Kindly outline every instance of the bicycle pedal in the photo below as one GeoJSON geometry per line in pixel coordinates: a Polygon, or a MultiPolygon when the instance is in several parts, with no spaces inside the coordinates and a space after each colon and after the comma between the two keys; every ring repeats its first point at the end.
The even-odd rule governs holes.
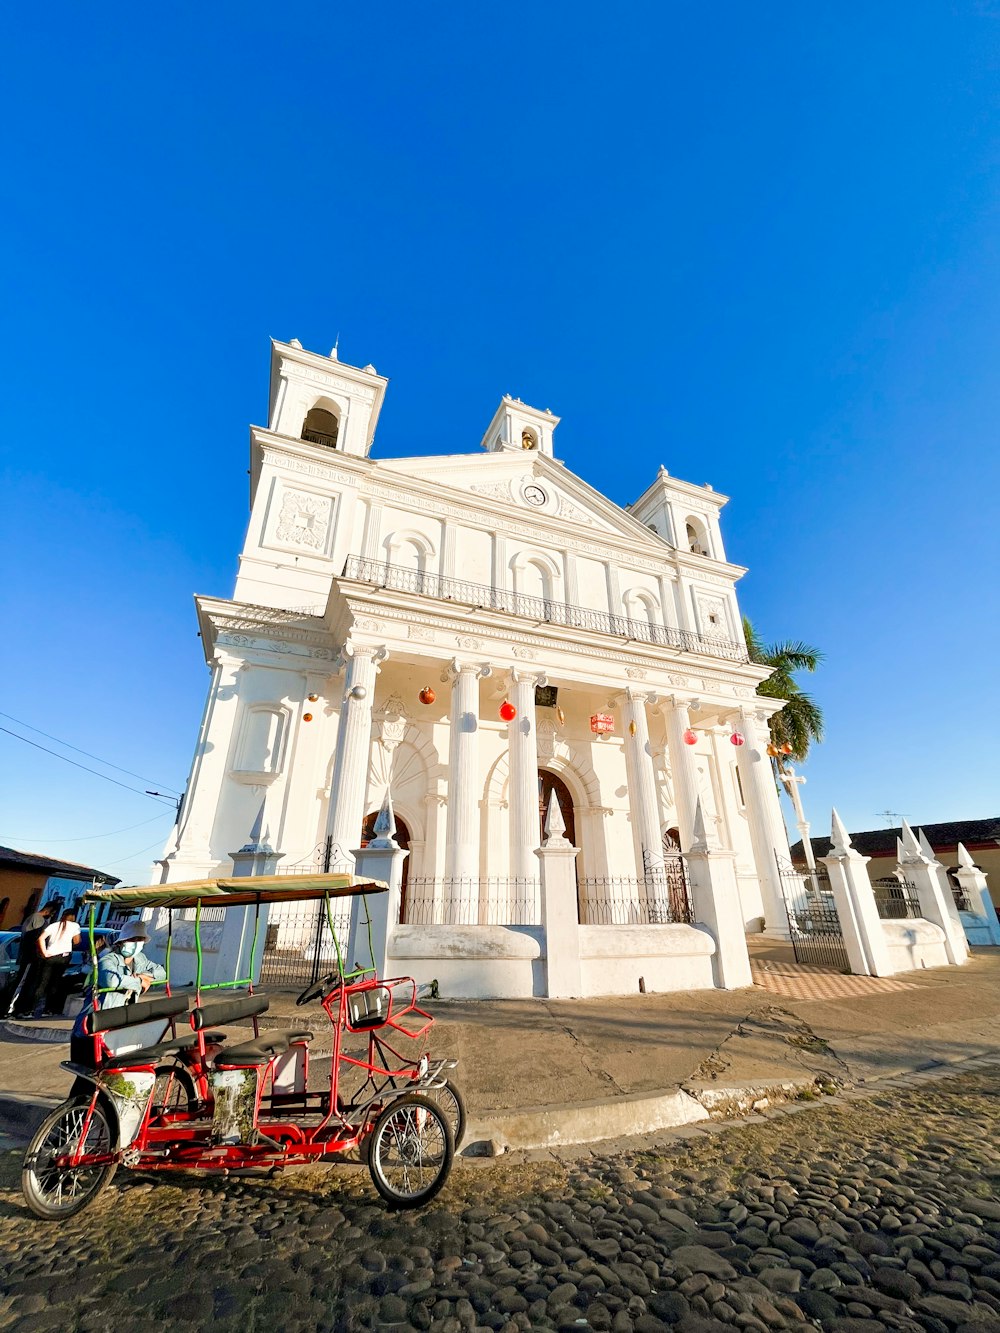
{"type": "Polygon", "coordinates": [[[128,1168],[136,1166],[140,1159],[140,1153],[138,1149],[131,1147],[126,1149],[122,1153],[121,1160],[123,1165],[128,1168]]]}

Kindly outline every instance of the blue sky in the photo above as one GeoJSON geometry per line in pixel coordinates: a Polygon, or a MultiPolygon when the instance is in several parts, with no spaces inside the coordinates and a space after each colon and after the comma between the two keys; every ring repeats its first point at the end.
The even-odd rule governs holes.
{"type": "Polygon", "coordinates": [[[269,337],[291,338],[360,366],[370,361],[392,379],[375,446],[381,456],[474,450],[502,392],[561,414],[557,450],[568,466],[622,504],[637,497],[660,465],[733,496],[723,517],[729,557],[749,567],[741,601],[766,638],[803,637],[827,653],[810,687],[826,712],[829,738],[808,763],[807,807],[820,834],[835,801],[851,828],[876,828],[886,807],[923,822],[996,813],[998,482],[1000,231],[1000,3],[794,3],[777,4],[469,6],[177,5],[165,10],[56,3],[17,12],[5,31],[2,326],[5,379],[3,712],[153,781],[109,773],[140,791],[122,790],[1,733],[0,842],[92,863],[142,883],[172,821],[140,789],[183,787],[207,684],[191,594],[230,595],[247,513],[247,423],[265,420],[269,337]]]}

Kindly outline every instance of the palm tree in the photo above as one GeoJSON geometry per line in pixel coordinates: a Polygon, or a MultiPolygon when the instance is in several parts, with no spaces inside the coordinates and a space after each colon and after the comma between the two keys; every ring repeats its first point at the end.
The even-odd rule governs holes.
{"type": "Polygon", "coordinates": [[[817,649],[796,640],[770,645],[764,644],[750,620],[744,616],[743,625],[751,662],[772,668],[772,675],[757,687],[757,695],[784,700],[786,705],[769,719],[771,742],[777,748],[787,744],[792,747],[788,755],[778,754],[775,765],[778,772],[783,772],[787,758],[804,761],[812,743],[823,740],[823,717],[821,709],[812,697],[802,691],[794,676],[797,671],[815,671],[824,655],[817,649]]]}

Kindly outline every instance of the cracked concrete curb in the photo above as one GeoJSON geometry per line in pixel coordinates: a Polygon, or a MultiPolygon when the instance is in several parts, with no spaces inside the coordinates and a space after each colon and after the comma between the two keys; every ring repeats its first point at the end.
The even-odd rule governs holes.
{"type": "Polygon", "coordinates": [[[668,1092],[635,1094],[574,1104],[523,1108],[490,1112],[471,1117],[467,1133],[467,1155],[477,1155],[474,1149],[491,1148],[485,1155],[495,1155],[499,1152],[589,1143],[603,1139],[638,1135],[709,1120],[709,1113],[699,1102],[681,1089],[668,1092]]]}
{"type": "Polygon", "coordinates": [[[56,1096],[34,1096],[10,1094],[2,1094],[0,1098],[0,1132],[22,1143],[28,1142],[41,1122],[48,1113],[64,1101],[66,1097],[56,1096]]]}
{"type": "Polygon", "coordinates": [[[14,1039],[48,1043],[64,1042],[68,1044],[70,1036],[71,1023],[58,1027],[38,1021],[21,1021],[9,1019],[0,1022],[0,1035],[14,1039]]]}

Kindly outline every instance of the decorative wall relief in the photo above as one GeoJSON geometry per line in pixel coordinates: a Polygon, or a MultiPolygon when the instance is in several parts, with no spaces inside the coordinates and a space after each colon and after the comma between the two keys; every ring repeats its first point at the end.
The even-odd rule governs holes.
{"type": "Polygon", "coordinates": [[[401,697],[396,693],[388,698],[383,707],[375,713],[375,730],[377,738],[385,750],[390,753],[401,743],[410,720],[410,715],[401,697]]]}
{"type": "Polygon", "coordinates": [[[457,637],[456,642],[458,647],[473,651],[479,650],[482,646],[481,640],[471,637],[465,636],[463,637],[457,637]]]}
{"type": "Polygon", "coordinates": [[[695,597],[700,634],[708,638],[728,639],[729,635],[725,601],[721,598],[709,595],[700,594],[695,597]]]}
{"type": "Polygon", "coordinates": [[[628,667],[626,670],[626,674],[629,678],[641,680],[646,678],[647,673],[644,669],[633,667],[628,667]]]}
{"type": "Polygon", "coordinates": [[[470,487],[473,492],[493,498],[509,501],[513,501],[513,496],[510,481],[475,484],[470,487]]]}
{"type": "Polygon", "coordinates": [[[324,553],[329,529],[332,503],[330,498],[308,492],[286,489],[283,493],[274,536],[279,541],[299,546],[318,553],[324,553]]]}
{"type": "Polygon", "coordinates": [[[435,635],[433,630],[429,628],[411,623],[408,627],[408,636],[410,639],[429,642],[435,642],[435,635]]]}

